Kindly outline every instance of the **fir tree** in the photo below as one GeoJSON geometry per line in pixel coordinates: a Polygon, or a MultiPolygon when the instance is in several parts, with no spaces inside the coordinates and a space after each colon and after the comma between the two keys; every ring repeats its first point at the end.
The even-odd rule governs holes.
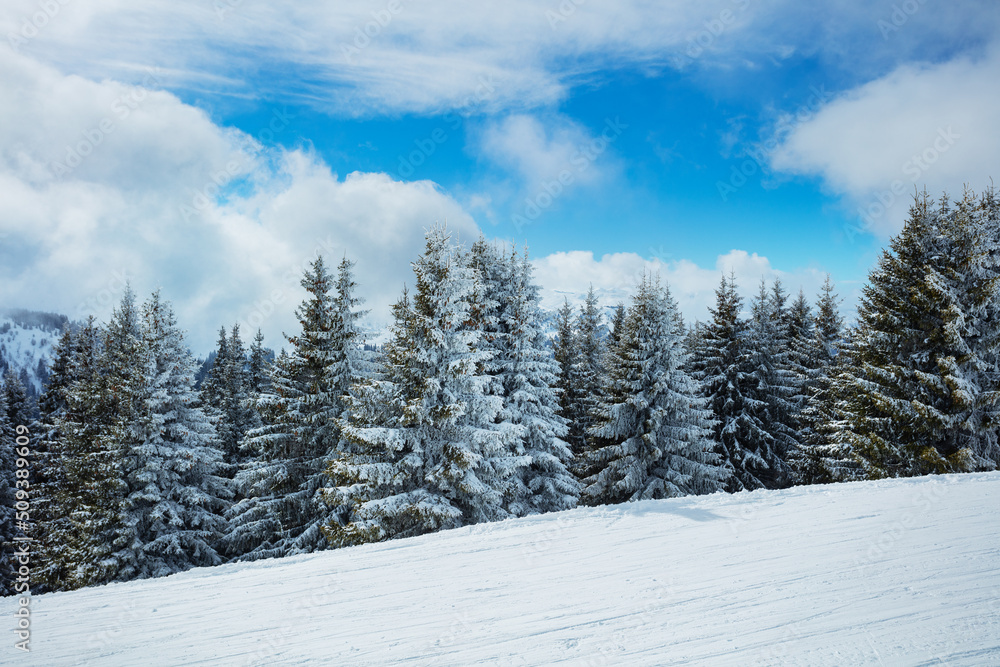
{"type": "Polygon", "coordinates": [[[737,292],[734,276],[727,280],[724,275],[716,294],[716,306],[710,310],[713,319],[704,327],[700,347],[696,352],[695,377],[701,383],[716,420],[713,436],[725,467],[729,473],[726,490],[734,492],[775,486],[783,482],[783,463],[775,454],[773,436],[762,419],[766,418],[768,405],[766,399],[760,396],[759,360],[753,346],[749,342],[748,324],[741,316],[742,300],[737,292]]]}
{"type": "Polygon", "coordinates": [[[233,471],[244,460],[240,448],[249,430],[260,425],[258,416],[250,397],[251,381],[244,347],[239,334],[239,324],[234,324],[228,338],[224,327],[220,331],[217,353],[213,365],[200,389],[201,401],[212,421],[218,440],[218,447],[222,450],[225,462],[233,471]]]}
{"type": "Polygon", "coordinates": [[[384,377],[359,384],[349,398],[349,416],[339,422],[354,446],[332,462],[328,474],[339,485],[328,494],[330,505],[347,509],[325,528],[333,545],[341,546],[415,535],[509,516],[505,501],[520,469],[530,463],[530,458],[513,454],[524,433],[523,427],[495,422],[504,405],[501,397],[488,394],[491,379],[481,373],[492,354],[479,349],[483,333],[475,324],[474,308],[481,303],[482,289],[474,270],[443,228],[435,227],[428,232],[425,252],[413,265],[417,285],[412,303],[406,292],[394,308],[392,339],[386,346],[384,377]]]}
{"type": "Polygon", "coordinates": [[[598,421],[591,432],[604,445],[590,453],[594,471],[585,481],[583,497],[589,504],[612,503],[713,492],[720,489],[723,474],[711,437],[712,418],[703,398],[698,397],[698,387],[685,369],[688,355],[684,346],[684,328],[668,289],[645,277],[625,319],[620,325],[620,334],[610,353],[609,372],[612,383],[597,411],[598,421]]]}
{"type": "Polygon", "coordinates": [[[501,398],[503,406],[494,421],[523,426],[524,434],[513,453],[530,457],[532,463],[521,470],[509,495],[508,508],[513,515],[522,516],[531,513],[564,510],[575,506],[579,490],[577,482],[568,469],[572,455],[563,437],[567,434],[566,420],[558,415],[558,401],[555,386],[559,367],[546,349],[537,287],[531,280],[532,268],[526,255],[520,258],[514,250],[507,256],[481,239],[471,248],[470,259],[482,286],[481,311],[477,316],[481,336],[479,348],[493,355],[484,364],[485,373],[491,380],[487,392],[501,398]]]}
{"type": "Polygon", "coordinates": [[[997,403],[982,383],[988,357],[995,345],[982,317],[996,300],[997,279],[983,264],[984,241],[969,214],[970,204],[953,211],[945,198],[936,208],[925,194],[916,198],[902,232],[893,238],[863,292],[859,312],[858,333],[853,354],[857,365],[842,380],[838,388],[845,409],[840,442],[852,448],[870,477],[890,477],[971,470],[995,466],[976,453],[990,436],[991,424],[983,418],[997,403]]]}
{"type": "Polygon", "coordinates": [[[582,460],[585,453],[585,435],[586,415],[584,415],[582,369],[578,337],[574,329],[573,310],[566,299],[557,314],[556,319],[557,332],[553,342],[554,358],[559,367],[556,384],[559,395],[560,414],[567,422],[567,433],[564,438],[571,449],[574,471],[582,460]]]}
{"type": "Polygon", "coordinates": [[[837,408],[837,396],[834,390],[835,378],[850,369],[850,356],[847,350],[842,318],[839,313],[839,298],[828,274],[817,300],[817,311],[813,322],[811,339],[806,337],[808,331],[802,330],[798,343],[807,353],[802,359],[804,378],[801,385],[805,403],[799,414],[799,442],[797,450],[791,453],[790,462],[800,484],[828,483],[861,479],[864,475],[848,446],[837,440],[839,414],[837,408]]]}
{"type": "Polygon", "coordinates": [[[326,507],[323,490],[329,484],[323,470],[346,444],[338,421],[343,415],[350,386],[360,379],[360,333],[357,326],[359,300],[354,295],[353,264],[345,258],[341,263],[336,281],[329,273],[321,256],[316,258],[300,283],[310,295],[296,311],[302,333],[288,338],[293,353],[279,358],[270,368],[270,392],[260,398],[265,425],[251,432],[246,445],[257,456],[236,476],[237,485],[246,498],[233,507],[230,517],[234,528],[224,541],[229,552],[248,560],[309,552],[325,548],[328,544],[320,529],[341,509],[326,507]]]}
{"type": "Polygon", "coordinates": [[[142,336],[147,363],[145,399],[137,424],[140,440],[129,458],[137,464],[131,465],[127,477],[130,492],[126,499],[126,512],[135,534],[129,578],[157,577],[195,567],[219,564],[221,560],[212,545],[226,529],[222,516],[231,493],[225,480],[219,476],[224,457],[216,446],[216,433],[197,400],[193,382],[197,364],[185,345],[170,305],[162,301],[156,291],[143,307],[142,336]]]}

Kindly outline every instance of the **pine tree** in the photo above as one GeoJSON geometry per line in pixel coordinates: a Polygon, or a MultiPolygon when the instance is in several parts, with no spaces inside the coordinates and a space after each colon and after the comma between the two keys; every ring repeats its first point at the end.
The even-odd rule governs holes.
{"type": "Polygon", "coordinates": [[[591,284],[577,321],[579,359],[580,403],[577,408],[585,440],[584,450],[590,451],[592,445],[587,441],[589,432],[595,421],[595,412],[603,397],[603,390],[605,386],[605,358],[608,350],[601,333],[604,329],[603,320],[596,295],[591,284]]]}
{"type": "Polygon", "coordinates": [[[571,450],[574,472],[585,455],[585,433],[586,415],[582,413],[583,405],[583,382],[581,376],[582,368],[579,343],[574,326],[573,310],[566,299],[556,318],[556,335],[553,341],[554,358],[559,367],[556,384],[559,395],[560,414],[566,421],[568,430],[564,438],[571,450]]]}
{"type": "Polygon", "coordinates": [[[123,556],[118,578],[130,579],[162,576],[194,567],[218,564],[222,561],[212,545],[226,530],[222,516],[231,493],[225,480],[218,475],[223,463],[222,452],[216,448],[216,432],[198,403],[193,381],[198,366],[186,347],[171,308],[156,291],[143,307],[141,333],[145,364],[143,401],[135,420],[136,443],[125,455],[125,479],[128,489],[124,504],[126,521],[132,541],[123,556]]]}
{"type": "Polygon", "coordinates": [[[481,336],[479,348],[493,355],[482,365],[490,381],[487,392],[501,398],[503,406],[494,421],[523,426],[525,434],[513,453],[530,457],[531,464],[521,469],[509,497],[508,509],[515,516],[568,509],[576,505],[579,487],[568,468],[572,455],[563,437],[567,434],[566,420],[558,415],[558,398],[554,388],[559,367],[546,349],[538,291],[531,278],[532,269],[526,254],[520,258],[514,250],[505,257],[500,250],[481,239],[471,248],[470,259],[482,286],[481,311],[476,317],[481,336]]]}
{"type": "Polygon", "coordinates": [[[858,333],[853,354],[857,366],[841,380],[838,390],[843,399],[845,417],[840,442],[852,448],[870,477],[890,477],[949,472],[995,467],[976,453],[990,433],[990,424],[982,419],[984,407],[996,402],[981,384],[991,343],[982,344],[981,333],[992,337],[982,319],[996,295],[996,279],[983,264],[985,241],[971,218],[968,203],[953,211],[945,197],[936,208],[925,194],[916,198],[901,234],[893,238],[863,292],[859,313],[858,333]]]}
{"type": "Polygon", "coordinates": [[[412,303],[406,292],[393,308],[394,322],[391,341],[386,345],[384,379],[371,379],[357,386],[349,399],[348,416],[339,422],[354,446],[332,462],[328,474],[339,485],[328,493],[330,505],[347,509],[324,529],[333,544],[339,546],[417,535],[445,528],[507,518],[506,497],[521,468],[531,463],[528,457],[513,454],[524,433],[523,427],[495,422],[504,405],[501,397],[487,394],[491,379],[481,373],[492,354],[479,349],[483,334],[477,326],[474,310],[482,301],[482,286],[468,260],[443,228],[435,227],[428,232],[424,254],[413,264],[417,285],[412,303]]]}
{"type": "MultiPolygon", "coordinates": [[[[49,534],[66,534],[68,516],[56,501],[59,491],[67,484],[62,457],[62,447],[63,435],[56,425],[65,417],[68,404],[68,392],[78,378],[75,372],[74,359],[79,352],[78,339],[70,325],[66,323],[54,352],[47,385],[39,400],[39,418],[34,427],[36,437],[32,465],[31,498],[33,526],[32,535],[36,543],[36,550],[42,554],[54,547],[48,540],[49,534]]],[[[34,592],[45,592],[48,578],[36,568],[34,592]]]]}
{"type": "Polygon", "coordinates": [[[750,382],[746,407],[766,435],[751,445],[768,463],[768,472],[758,477],[768,488],[783,488],[791,483],[791,471],[787,461],[790,453],[797,450],[798,442],[795,424],[795,404],[798,387],[792,369],[789,334],[789,314],[785,306],[787,297],[777,279],[769,295],[762,279],[757,298],[753,301],[751,309],[752,315],[747,328],[747,347],[751,365],[747,378],[750,382]]]}
{"type": "Polygon", "coordinates": [[[239,324],[234,324],[228,337],[225,328],[220,329],[218,346],[214,363],[200,389],[201,401],[212,422],[218,438],[218,446],[223,451],[224,461],[231,470],[230,478],[244,457],[240,449],[247,434],[252,428],[260,426],[258,414],[250,397],[251,379],[244,347],[239,334],[239,324]]]}
{"type": "Polygon", "coordinates": [[[843,326],[843,320],[839,313],[839,298],[828,274],[817,300],[817,307],[811,339],[802,339],[807,332],[800,334],[800,346],[808,351],[803,360],[804,380],[801,387],[806,401],[799,414],[799,443],[797,451],[792,453],[790,460],[798,482],[802,484],[818,484],[862,479],[864,474],[856,461],[850,448],[837,439],[838,423],[841,418],[837,407],[838,399],[834,387],[836,377],[849,370],[851,361],[843,326]]]}
{"type": "Polygon", "coordinates": [[[703,398],[698,397],[698,387],[685,369],[689,357],[684,345],[684,327],[668,289],[645,276],[610,353],[609,374],[613,381],[597,411],[598,423],[591,429],[597,441],[604,445],[589,453],[594,472],[585,480],[584,499],[588,504],[612,503],[713,492],[720,489],[723,473],[711,437],[712,418],[703,398]]]}
{"type": "Polygon", "coordinates": [[[359,300],[354,296],[353,263],[345,258],[340,265],[336,281],[329,273],[321,256],[316,258],[300,283],[310,295],[296,311],[302,330],[298,336],[288,337],[293,353],[279,358],[270,368],[270,393],[260,398],[265,425],[251,432],[246,445],[257,456],[237,474],[237,483],[245,499],[233,507],[230,517],[234,529],[224,540],[228,553],[250,560],[323,550],[329,544],[320,528],[344,510],[324,504],[324,489],[330,483],[323,472],[331,459],[347,446],[339,425],[351,385],[361,379],[360,332],[357,325],[359,300]]]}
{"type": "MultiPolygon", "coordinates": [[[[119,417],[123,411],[120,406],[124,385],[121,378],[111,375],[104,350],[107,340],[91,316],[78,335],[72,365],[73,382],[66,391],[66,409],[56,420],[56,427],[62,436],[59,451],[61,473],[65,480],[52,495],[52,514],[60,519],[44,528],[42,546],[40,580],[48,590],[64,590],[111,581],[118,575],[119,565],[116,554],[131,543],[125,530],[124,499],[126,488],[123,478],[120,444],[124,438],[119,417]]],[[[129,289],[116,316],[131,312],[133,305],[129,289]]]]}
{"type": "Polygon", "coordinates": [[[718,451],[729,474],[725,489],[732,492],[777,486],[783,483],[783,462],[775,455],[774,438],[763,419],[767,416],[768,403],[759,393],[760,379],[755,373],[760,367],[755,344],[749,340],[749,323],[741,318],[742,299],[737,293],[735,279],[723,277],[716,293],[716,306],[710,310],[713,320],[704,326],[700,349],[696,350],[695,377],[702,386],[716,420],[713,438],[718,446],[718,451]]]}

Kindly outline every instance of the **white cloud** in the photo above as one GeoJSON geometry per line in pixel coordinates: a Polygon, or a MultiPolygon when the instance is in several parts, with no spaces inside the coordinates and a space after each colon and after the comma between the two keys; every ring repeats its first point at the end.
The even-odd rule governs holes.
{"type": "Polygon", "coordinates": [[[989,177],[1000,178],[1000,125],[996,121],[996,111],[1000,106],[1000,48],[981,58],[960,58],[937,65],[907,65],[834,100],[805,122],[794,127],[771,156],[772,167],[785,172],[821,176],[832,190],[847,197],[852,206],[860,209],[859,223],[882,235],[899,231],[915,186],[937,196],[943,190],[958,196],[966,183],[977,190],[988,184],[989,177]]]}
{"type": "Polygon", "coordinates": [[[656,258],[648,259],[634,253],[616,253],[604,255],[598,259],[589,251],[558,252],[534,260],[535,278],[541,286],[543,307],[553,310],[559,308],[567,297],[572,305],[580,302],[591,284],[603,306],[612,306],[620,302],[627,304],[643,274],[658,274],[669,286],[687,322],[706,321],[709,316],[708,310],[715,302],[715,292],[723,275],[734,273],[741,294],[747,301],[756,295],[762,277],[770,285],[776,278],[781,280],[785,290],[793,295],[801,288],[812,303],[827,274],[814,266],[787,271],[774,268],[766,257],[740,250],[733,250],[717,257],[715,266],[708,269],[686,259],[666,262],[656,258]]]}
{"type": "Polygon", "coordinates": [[[411,275],[409,264],[421,251],[424,228],[444,220],[462,238],[474,238],[479,229],[460,205],[429,182],[402,183],[382,174],[351,173],[341,179],[314,155],[301,151],[265,152],[250,136],[215,125],[206,115],[168,93],[63,75],[32,60],[0,49],[0,53],[0,109],[0,303],[60,311],[76,318],[92,313],[106,319],[128,278],[142,298],[158,287],[172,300],[196,350],[206,352],[213,343],[217,327],[243,321],[244,327],[261,325],[270,345],[282,345],[281,332],[295,332],[294,309],[305,294],[298,284],[303,266],[320,250],[334,265],[345,254],[356,262],[359,291],[380,318],[411,275]],[[117,112],[116,100],[129,95],[139,98],[127,114],[117,112]]]}
{"type": "Polygon", "coordinates": [[[999,16],[988,0],[957,0],[951,3],[926,3],[897,30],[883,39],[877,21],[891,17],[893,8],[860,0],[817,5],[784,0],[675,0],[667,8],[644,1],[535,3],[530,0],[480,3],[445,0],[416,4],[409,0],[262,2],[258,0],[215,0],[196,4],[163,0],[5,1],[0,12],[0,32],[13,46],[64,69],[98,79],[107,76],[132,81],[146,65],[163,69],[167,87],[201,90],[209,83],[214,92],[270,97],[294,95],[319,107],[347,114],[392,111],[432,112],[450,108],[521,109],[549,105],[564,98],[568,89],[595,72],[625,65],[655,72],[667,67],[756,67],[763,61],[802,52],[862,77],[913,57],[940,57],[956,43],[973,45],[994,35],[999,16]],[[36,22],[41,5],[58,9],[36,22]],[[481,96],[484,81],[492,90],[481,96]]]}

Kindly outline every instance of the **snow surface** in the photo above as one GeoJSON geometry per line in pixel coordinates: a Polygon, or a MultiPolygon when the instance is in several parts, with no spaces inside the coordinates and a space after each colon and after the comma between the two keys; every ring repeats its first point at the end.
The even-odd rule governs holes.
{"type": "Polygon", "coordinates": [[[6,316],[0,315],[0,355],[18,372],[22,369],[26,369],[34,391],[38,395],[43,389],[42,382],[36,372],[39,361],[44,360],[49,361],[53,355],[53,351],[59,340],[60,332],[50,330],[39,325],[33,326],[23,326],[6,316]]]}
{"type": "MultiPolygon", "coordinates": [[[[207,568],[157,579],[32,598],[32,653],[14,651],[12,633],[0,653],[0,663],[24,665],[382,665],[542,665],[783,664],[804,665],[1000,665],[1000,472],[797,488],[785,491],[726,494],[577,510],[455,530],[416,538],[271,561],[207,568]]],[[[0,614],[12,624],[13,598],[0,601],[0,614]]]]}

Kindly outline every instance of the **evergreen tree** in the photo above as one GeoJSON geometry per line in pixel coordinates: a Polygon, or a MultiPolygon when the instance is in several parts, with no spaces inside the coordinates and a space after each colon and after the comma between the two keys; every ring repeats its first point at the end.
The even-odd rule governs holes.
{"type": "Polygon", "coordinates": [[[558,415],[558,398],[554,388],[560,368],[547,350],[537,287],[531,280],[532,268],[526,255],[520,258],[514,250],[506,258],[500,250],[481,239],[471,248],[470,259],[482,286],[483,297],[479,301],[482,311],[477,317],[480,334],[480,349],[493,355],[482,366],[491,381],[486,392],[501,398],[503,407],[494,420],[499,424],[507,423],[523,426],[524,434],[513,453],[530,457],[531,464],[521,469],[509,494],[508,509],[515,516],[568,509],[575,506],[579,490],[577,482],[568,469],[572,455],[563,437],[567,434],[566,420],[558,415]]]}
{"type": "Polygon", "coordinates": [[[685,369],[688,355],[684,347],[684,327],[667,288],[645,277],[625,319],[619,326],[620,334],[610,353],[609,374],[613,382],[597,411],[598,421],[592,431],[601,446],[589,454],[594,471],[585,481],[583,497],[588,504],[612,503],[713,492],[720,489],[723,473],[711,437],[712,418],[703,398],[698,397],[698,387],[685,369]]]}
{"type": "Polygon", "coordinates": [[[252,428],[260,426],[258,415],[250,397],[251,381],[245,350],[239,334],[239,324],[234,324],[228,338],[224,327],[220,331],[218,346],[215,360],[200,390],[201,401],[212,421],[225,462],[233,471],[244,460],[240,448],[247,434],[252,428]]]}
{"type": "Polygon", "coordinates": [[[596,295],[591,284],[577,321],[579,360],[578,376],[580,383],[580,404],[577,409],[585,439],[584,448],[587,452],[592,446],[588,439],[590,430],[595,422],[596,411],[603,397],[603,390],[605,386],[605,360],[607,349],[602,333],[604,329],[603,320],[596,295]]]}
{"type": "MultiPolygon", "coordinates": [[[[47,385],[39,400],[39,417],[33,429],[36,437],[32,463],[31,498],[33,533],[37,551],[42,554],[54,547],[48,540],[49,534],[65,534],[68,518],[63,508],[55,501],[59,492],[67,483],[62,463],[62,435],[56,425],[66,416],[68,391],[78,379],[75,370],[75,355],[79,354],[78,339],[70,326],[66,323],[54,352],[47,385]]],[[[40,576],[36,569],[34,592],[45,592],[48,576],[40,576]]]]}
{"type": "Polygon", "coordinates": [[[475,307],[482,303],[482,288],[471,265],[443,228],[435,227],[428,232],[424,254],[413,264],[417,288],[412,303],[406,292],[395,306],[391,341],[386,345],[384,379],[371,379],[357,386],[349,399],[349,414],[339,422],[354,446],[332,462],[328,473],[338,486],[327,495],[332,506],[347,509],[324,529],[334,545],[341,546],[409,536],[510,516],[505,502],[520,469],[530,463],[530,458],[514,454],[525,428],[512,424],[496,424],[496,418],[503,408],[503,398],[487,393],[492,380],[481,372],[493,354],[480,349],[483,332],[476,326],[475,307]]]}
{"type": "Polygon", "coordinates": [[[757,477],[769,488],[781,488],[791,483],[791,471],[787,461],[790,453],[798,449],[798,441],[794,422],[797,385],[792,369],[789,335],[789,314],[785,306],[787,297],[777,279],[769,295],[763,278],[757,296],[752,305],[747,330],[747,349],[750,359],[748,402],[745,407],[760,426],[763,436],[752,445],[768,464],[767,473],[757,477]]]}
{"type": "Polygon", "coordinates": [[[701,383],[716,420],[713,437],[718,446],[718,451],[729,474],[725,489],[732,492],[777,486],[784,482],[784,465],[775,453],[774,436],[768,431],[767,416],[768,402],[760,394],[761,379],[758,371],[761,367],[757,345],[749,341],[748,322],[741,318],[742,299],[737,293],[735,279],[723,277],[716,293],[716,306],[710,310],[713,319],[704,327],[700,348],[696,351],[695,377],[701,383]]]}
{"type": "Polygon", "coordinates": [[[156,291],[143,307],[141,336],[145,362],[143,402],[136,419],[137,442],[125,456],[128,493],[125,499],[126,524],[133,542],[125,552],[119,578],[130,579],[162,576],[194,567],[218,564],[221,560],[212,545],[226,530],[222,517],[230,491],[224,479],[218,475],[222,464],[222,452],[215,447],[216,433],[198,403],[193,383],[197,364],[186,347],[171,308],[156,291]]]}
{"type": "Polygon", "coordinates": [[[556,335],[553,341],[554,358],[559,367],[556,384],[559,395],[560,414],[567,422],[567,434],[563,437],[571,449],[574,471],[582,460],[585,453],[585,432],[586,416],[584,412],[582,370],[579,341],[574,326],[573,310],[566,299],[556,318],[556,335]]]}
{"type": "Polygon", "coordinates": [[[359,300],[354,295],[353,262],[342,260],[336,280],[329,273],[321,256],[316,258],[300,283],[310,295],[296,311],[302,333],[288,338],[293,353],[279,358],[271,367],[269,393],[261,397],[263,426],[251,432],[246,445],[257,456],[238,473],[236,481],[245,498],[234,506],[230,515],[233,529],[224,542],[229,553],[250,560],[309,552],[326,548],[328,544],[320,528],[342,509],[326,507],[323,490],[329,482],[323,473],[330,460],[347,445],[338,422],[343,415],[350,386],[360,379],[360,333],[357,326],[359,300]]]}
{"type": "Polygon", "coordinates": [[[969,213],[972,206],[968,202],[954,212],[945,198],[936,208],[926,195],[916,198],[901,234],[893,238],[863,292],[859,312],[858,332],[853,353],[856,364],[837,386],[845,410],[839,442],[851,447],[870,477],[889,477],[960,471],[996,467],[977,453],[992,436],[989,414],[996,407],[996,399],[983,384],[989,356],[995,348],[995,326],[987,325],[984,316],[996,300],[997,279],[984,264],[983,253],[987,243],[969,213]]]}
{"type": "MultiPolygon", "coordinates": [[[[59,450],[60,468],[64,481],[52,495],[52,514],[59,519],[43,531],[41,581],[48,590],[65,590],[114,580],[120,569],[116,554],[131,544],[125,528],[124,505],[125,489],[120,448],[123,440],[121,397],[127,387],[121,377],[111,375],[103,346],[111,336],[103,334],[91,317],[78,336],[72,364],[73,381],[66,392],[66,409],[56,420],[56,427],[62,437],[59,450]]],[[[115,317],[128,320],[135,304],[129,289],[115,317]]]]}
{"type": "Polygon", "coordinates": [[[791,455],[790,462],[799,484],[828,483],[861,479],[864,474],[856,462],[850,448],[837,440],[839,415],[834,387],[836,377],[850,369],[850,359],[843,330],[843,320],[839,313],[839,299],[828,274],[817,300],[817,311],[813,323],[811,340],[806,338],[807,332],[800,334],[798,344],[808,352],[802,363],[805,376],[801,386],[806,401],[799,414],[799,446],[791,455]]]}

